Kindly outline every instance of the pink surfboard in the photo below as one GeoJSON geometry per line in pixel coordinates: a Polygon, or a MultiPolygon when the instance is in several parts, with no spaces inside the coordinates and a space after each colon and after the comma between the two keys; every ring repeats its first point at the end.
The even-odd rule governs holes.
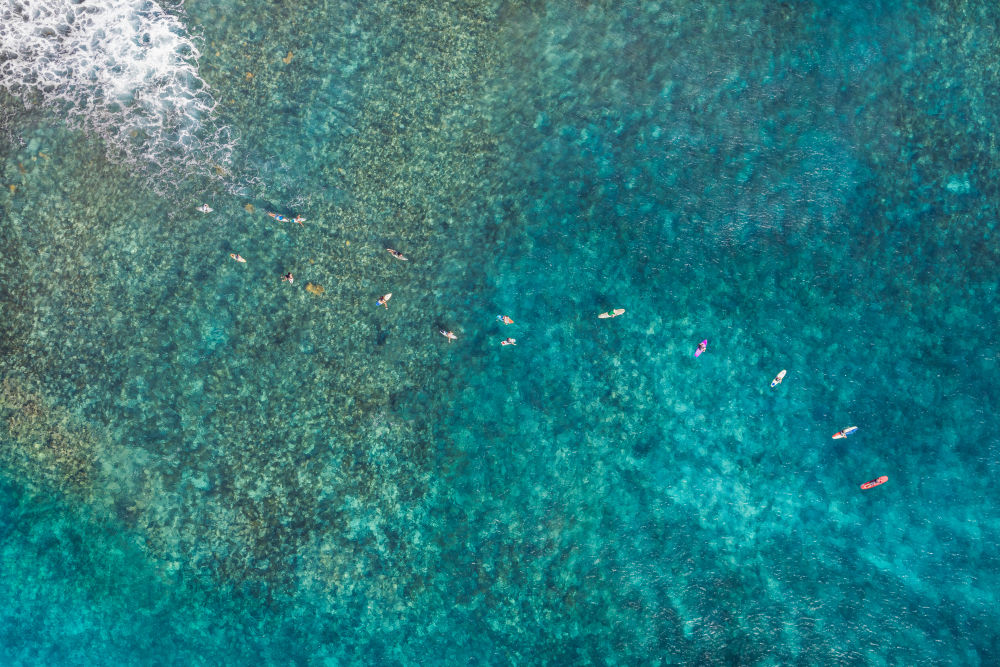
{"type": "Polygon", "coordinates": [[[879,485],[883,484],[888,481],[888,476],[883,475],[873,480],[867,482],[859,486],[863,490],[867,490],[879,485]]]}
{"type": "Polygon", "coordinates": [[[707,344],[708,342],[706,338],[699,344],[697,349],[694,355],[695,357],[699,357],[707,348],[707,344]]]}

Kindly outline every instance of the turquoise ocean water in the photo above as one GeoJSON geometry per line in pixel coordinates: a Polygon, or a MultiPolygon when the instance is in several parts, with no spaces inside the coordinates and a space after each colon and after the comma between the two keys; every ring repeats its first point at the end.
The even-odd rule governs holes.
{"type": "Polygon", "coordinates": [[[189,0],[184,6],[135,0],[0,2],[0,665],[432,664],[991,665],[1000,660],[1000,533],[997,344],[1000,8],[986,2],[386,2],[189,0]],[[272,221],[265,210],[306,217],[304,225],[272,221]],[[866,492],[859,485],[882,474],[889,482],[866,492]],[[860,427],[848,440],[829,437],[851,424],[860,427]],[[601,321],[597,314],[620,306],[625,315],[601,321]]]}

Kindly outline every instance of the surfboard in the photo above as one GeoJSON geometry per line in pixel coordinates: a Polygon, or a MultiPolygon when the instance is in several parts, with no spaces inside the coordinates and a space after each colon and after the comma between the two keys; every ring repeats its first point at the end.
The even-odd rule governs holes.
{"type": "Polygon", "coordinates": [[[707,343],[709,342],[705,338],[699,345],[694,355],[695,357],[699,357],[707,348],[707,343]]]}
{"type": "Polygon", "coordinates": [[[865,490],[870,489],[879,485],[883,484],[888,481],[888,476],[884,475],[860,485],[861,490],[865,490]]]}
{"type": "Polygon", "coordinates": [[[604,319],[617,317],[625,312],[625,309],[619,308],[620,309],[615,309],[609,312],[605,312],[598,315],[599,318],[604,319]]]}
{"type": "Polygon", "coordinates": [[[786,374],[786,370],[781,370],[777,376],[773,379],[770,385],[772,388],[781,383],[786,374]]]}
{"type": "Polygon", "coordinates": [[[838,439],[845,438],[850,435],[854,433],[859,428],[856,426],[851,426],[840,431],[836,433],[831,437],[834,439],[838,439]]]}

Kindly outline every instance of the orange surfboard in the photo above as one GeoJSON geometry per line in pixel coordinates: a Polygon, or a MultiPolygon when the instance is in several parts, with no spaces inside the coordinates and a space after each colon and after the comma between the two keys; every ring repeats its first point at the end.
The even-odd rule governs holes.
{"type": "Polygon", "coordinates": [[[888,476],[883,475],[873,480],[867,482],[859,486],[862,490],[866,490],[883,484],[888,481],[888,476]]]}

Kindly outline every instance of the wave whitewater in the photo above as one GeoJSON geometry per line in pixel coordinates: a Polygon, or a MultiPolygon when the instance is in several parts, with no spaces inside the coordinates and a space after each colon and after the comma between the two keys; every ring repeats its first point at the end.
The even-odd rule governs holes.
{"type": "Polygon", "coordinates": [[[155,175],[181,168],[184,173],[221,173],[231,161],[232,145],[227,127],[218,127],[214,120],[215,101],[198,72],[199,52],[180,20],[149,0],[101,0],[83,4],[74,0],[0,0],[0,85],[22,100],[27,107],[38,105],[53,110],[72,126],[101,136],[113,158],[142,164],[155,175]]]}

